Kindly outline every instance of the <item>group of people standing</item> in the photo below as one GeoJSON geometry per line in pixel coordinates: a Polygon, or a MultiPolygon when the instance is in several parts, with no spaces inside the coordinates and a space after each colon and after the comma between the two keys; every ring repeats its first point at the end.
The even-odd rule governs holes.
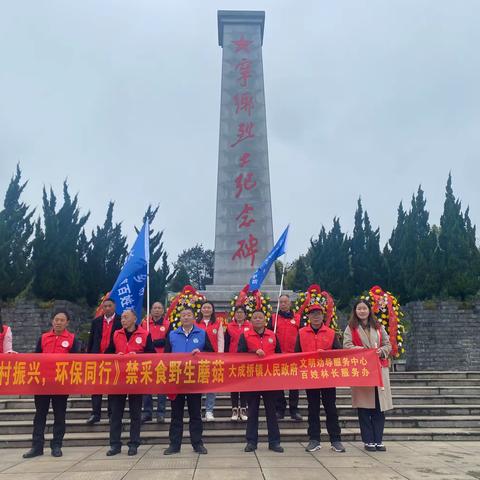
{"type": "MultiPolygon", "coordinates": [[[[232,320],[224,328],[220,320],[216,318],[214,305],[207,301],[202,304],[198,318],[190,307],[181,310],[179,328],[173,329],[164,313],[163,305],[158,301],[152,305],[150,317],[138,324],[135,312],[127,309],[120,316],[115,313],[116,305],[112,299],[106,299],[102,305],[104,314],[92,320],[87,352],[99,354],[184,353],[195,355],[201,352],[253,353],[261,358],[281,353],[308,352],[346,348],[376,348],[382,367],[383,387],[352,387],[352,406],[357,408],[361,435],[366,449],[370,451],[384,451],[383,434],[386,410],[393,408],[390,390],[388,359],[391,348],[388,334],[376,318],[368,301],[358,299],[353,308],[343,338],[343,346],[335,331],[324,324],[325,310],[321,304],[309,305],[307,325],[301,325],[300,317],[293,312],[290,298],[283,294],[279,300],[279,312],[267,322],[263,309],[255,310],[248,321],[245,306],[236,306],[232,320]]],[[[283,391],[261,391],[257,392],[231,392],[232,413],[231,421],[246,421],[246,453],[257,449],[260,399],[263,399],[267,423],[269,449],[279,453],[283,452],[278,421],[284,418],[287,410],[287,399],[283,391]]],[[[124,394],[120,395],[108,395],[108,413],[110,428],[110,448],[105,455],[110,456],[120,454],[122,446],[121,437],[122,423],[127,397],[130,415],[130,435],[128,445],[128,455],[136,455],[140,440],[141,424],[154,419],[153,395],[124,394]]],[[[306,389],[308,408],[308,444],[305,451],[312,452],[320,449],[320,403],[324,407],[331,448],[336,452],[345,452],[337,410],[335,388],[306,389]]],[[[171,419],[169,431],[169,445],[164,452],[165,456],[178,453],[182,446],[184,409],[187,403],[189,419],[190,441],[195,452],[206,455],[207,450],[203,443],[202,394],[176,394],[171,400],[171,419]]],[[[46,417],[51,401],[54,414],[53,438],[50,445],[52,456],[62,456],[61,446],[65,430],[67,395],[35,395],[36,410],[31,448],[23,457],[28,458],[43,454],[46,417]]],[[[77,353],[79,349],[78,340],[67,329],[70,318],[67,311],[56,312],[52,320],[52,329],[41,336],[36,347],[36,353],[77,353]]],[[[290,390],[288,396],[288,410],[292,420],[301,421],[298,390],[290,390]]],[[[92,395],[92,412],[86,424],[93,425],[101,420],[102,395],[92,395]]],[[[214,421],[215,393],[205,393],[205,422],[214,421]]],[[[165,422],[167,397],[160,393],[157,397],[156,421],[161,423],[165,422]]]]}

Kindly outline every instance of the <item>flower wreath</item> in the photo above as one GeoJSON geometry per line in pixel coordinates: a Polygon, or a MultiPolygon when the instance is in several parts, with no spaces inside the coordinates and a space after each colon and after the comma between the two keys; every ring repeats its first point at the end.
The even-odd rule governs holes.
{"type": "Polygon", "coordinates": [[[300,314],[301,323],[305,325],[309,324],[308,314],[309,312],[309,306],[315,304],[319,304],[322,308],[325,314],[325,318],[324,321],[326,325],[334,330],[339,334],[341,333],[338,326],[338,320],[335,303],[333,298],[329,292],[323,291],[319,285],[313,284],[304,292],[299,293],[293,307],[294,312],[300,314]]]}
{"type": "Polygon", "coordinates": [[[246,308],[247,314],[247,319],[250,320],[254,311],[257,310],[261,310],[264,312],[267,323],[272,314],[272,309],[269,296],[258,290],[250,291],[248,283],[239,293],[233,297],[230,303],[231,307],[230,312],[230,318],[233,319],[235,310],[235,307],[242,305],[246,308]]]}
{"type": "Polygon", "coordinates": [[[366,300],[371,304],[373,312],[381,323],[385,328],[389,336],[392,347],[391,357],[397,358],[405,352],[403,336],[405,332],[405,326],[403,322],[404,315],[402,311],[399,303],[395,296],[391,293],[383,290],[380,286],[375,285],[367,292],[363,294],[360,298],[366,300]]]}
{"type": "Polygon", "coordinates": [[[173,329],[177,329],[179,327],[180,317],[180,312],[187,307],[193,308],[195,317],[196,319],[200,311],[202,303],[206,301],[206,297],[198,292],[195,288],[190,285],[186,285],[172,300],[167,312],[167,317],[173,329]]]}

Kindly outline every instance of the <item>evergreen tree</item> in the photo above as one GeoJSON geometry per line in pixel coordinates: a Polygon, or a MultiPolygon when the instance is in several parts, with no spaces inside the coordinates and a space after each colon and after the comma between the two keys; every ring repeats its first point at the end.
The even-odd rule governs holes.
{"type": "Polygon", "coordinates": [[[15,297],[26,288],[31,279],[32,272],[31,267],[32,235],[34,228],[32,218],[34,210],[30,211],[28,206],[19,200],[28,182],[21,183],[21,171],[19,165],[17,165],[15,174],[11,179],[5,195],[4,209],[0,211],[0,298],[4,300],[15,297]]]}
{"type": "Polygon", "coordinates": [[[190,278],[186,269],[182,264],[176,272],[174,276],[169,285],[169,290],[176,293],[182,290],[184,286],[191,284],[190,278]]]}
{"type": "Polygon", "coordinates": [[[183,251],[178,257],[177,261],[175,263],[175,267],[178,271],[182,267],[184,267],[193,286],[199,290],[204,290],[208,284],[211,284],[213,280],[214,258],[214,252],[208,249],[204,249],[203,245],[198,244],[193,247],[183,251]]]}
{"type": "Polygon", "coordinates": [[[102,227],[97,226],[96,231],[92,231],[90,245],[87,251],[86,267],[87,287],[87,300],[90,305],[95,305],[104,294],[111,290],[122,268],[128,253],[126,237],[122,234],[121,223],[113,223],[113,216],[114,202],[109,202],[105,221],[102,227]]]}
{"type": "MultiPolygon", "coordinates": [[[[167,284],[172,280],[174,273],[170,273],[170,268],[168,264],[168,255],[164,249],[163,238],[163,231],[155,232],[152,225],[158,211],[159,206],[153,209],[151,205],[149,205],[142,221],[142,225],[148,218],[150,228],[149,237],[150,259],[150,301],[165,301],[167,290],[167,284]]],[[[136,229],[138,235],[139,230],[136,229]]],[[[145,299],[146,302],[146,294],[145,299]]]]}
{"type": "Polygon", "coordinates": [[[83,297],[86,292],[85,271],[86,251],[88,244],[83,229],[89,217],[90,213],[80,217],[77,195],[72,199],[68,191],[68,186],[66,180],[63,185],[63,205],[57,212],[56,207],[57,198],[51,188],[49,196],[43,188],[43,229],[39,218],[36,224],[32,260],[34,272],[33,291],[39,297],[45,299],[53,299],[76,300],[83,297]]]}
{"type": "Polygon", "coordinates": [[[291,269],[291,276],[289,276],[288,288],[298,292],[301,291],[306,291],[310,283],[309,278],[307,263],[304,256],[300,256],[294,263],[291,269]]]}
{"type": "Polygon", "coordinates": [[[383,257],[380,248],[380,234],[379,227],[375,230],[372,228],[369,217],[367,212],[365,210],[363,222],[364,220],[365,249],[366,263],[368,266],[367,285],[370,287],[377,284],[383,284],[385,281],[385,266],[383,257]]]}
{"type": "Polygon", "coordinates": [[[480,268],[480,255],[476,245],[475,230],[470,221],[468,209],[462,214],[460,200],[456,199],[453,193],[451,175],[449,175],[446,188],[446,193],[443,213],[440,220],[440,231],[438,239],[439,248],[437,252],[439,275],[441,294],[462,299],[477,292],[479,288],[480,268]]]}
{"type": "Polygon", "coordinates": [[[353,289],[355,296],[366,289],[370,288],[369,281],[369,268],[365,243],[365,233],[363,223],[363,209],[360,197],[357,204],[357,209],[355,213],[354,226],[353,235],[351,239],[350,246],[351,266],[353,278],[353,289]]]}

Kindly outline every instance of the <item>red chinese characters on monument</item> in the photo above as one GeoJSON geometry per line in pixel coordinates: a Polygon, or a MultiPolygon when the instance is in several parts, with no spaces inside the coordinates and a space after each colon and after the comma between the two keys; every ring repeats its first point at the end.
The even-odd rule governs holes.
{"type": "Polygon", "coordinates": [[[243,111],[247,113],[250,117],[251,112],[254,107],[253,96],[248,93],[241,93],[243,94],[238,94],[233,97],[234,103],[236,108],[235,113],[237,114],[243,111]]]}
{"type": "Polygon", "coordinates": [[[253,180],[253,172],[248,172],[245,176],[242,172],[236,177],[235,182],[236,189],[235,198],[239,198],[244,189],[249,191],[256,187],[256,181],[253,180]]]}
{"type": "Polygon", "coordinates": [[[247,152],[243,153],[239,160],[239,166],[242,168],[246,166],[250,163],[250,158],[251,154],[247,152]]]}
{"type": "Polygon", "coordinates": [[[241,220],[240,225],[239,223],[238,228],[246,228],[250,227],[251,224],[255,222],[255,220],[253,217],[253,213],[254,209],[252,205],[246,203],[243,208],[239,215],[236,218],[236,220],[241,220]]]}
{"type": "Polygon", "coordinates": [[[239,73],[238,82],[241,87],[248,87],[248,82],[251,76],[252,72],[252,64],[251,60],[244,58],[236,65],[235,70],[239,73]]]}
{"type": "Polygon", "coordinates": [[[253,234],[249,234],[248,240],[241,239],[237,242],[239,246],[233,255],[231,260],[240,259],[244,259],[251,258],[250,265],[253,268],[255,261],[255,256],[258,251],[258,240],[253,234]]]}
{"type": "Polygon", "coordinates": [[[253,132],[255,124],[253,122],[249,122],[245,123],[243,122],[238,125],[237,137],[236,141],[232,144],[231,143],[230,147],[233,148],[240,143],[248,139],[256,137],[255,136],[253,132]]]}

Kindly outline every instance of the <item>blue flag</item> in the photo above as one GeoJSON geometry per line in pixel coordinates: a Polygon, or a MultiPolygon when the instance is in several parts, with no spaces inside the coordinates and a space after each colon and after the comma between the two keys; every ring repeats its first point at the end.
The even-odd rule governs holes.
{"type": "Polygon", "coordinates": [[[149,261],[149,225],[147,220],[140,231],[136,240],[113,287],[109,297],[115,301],[116,305],[116,313],[119,314],[128,309],[134,309],[137,315],[137,323],[141,321],[142,315],[143,300],[147,278],[147,265],[149,261]]]}
{"type": "Polygon", "coordinates": [[[250,279],[249,284],[250,291],[261,289],[260,288],[271,267],[275,260],[286,252],[286,244],[289,228],[289,226],[287,226],[275,245],[268,255],[257,270],[250,279]]]}

